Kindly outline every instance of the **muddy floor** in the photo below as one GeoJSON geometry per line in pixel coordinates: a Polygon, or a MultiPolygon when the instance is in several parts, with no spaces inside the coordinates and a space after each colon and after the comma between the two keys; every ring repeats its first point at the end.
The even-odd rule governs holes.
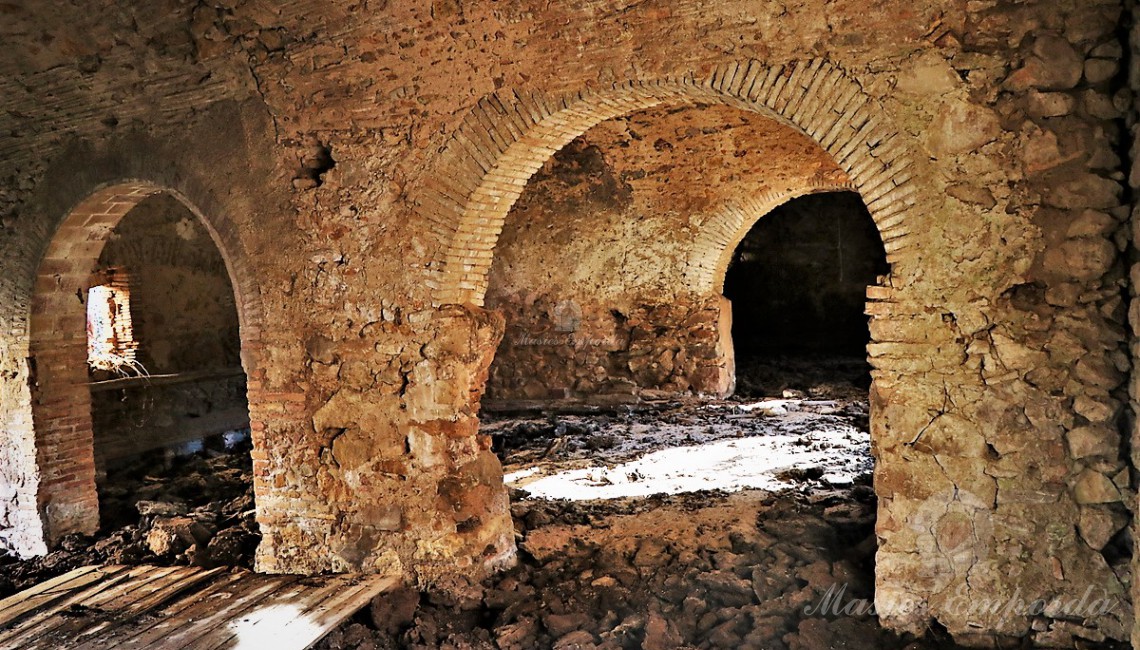
{"type": "Polygon", "coordinates": [[[533,497],[576,500],[607,499],[710,490],[736,490],[754,488],[780,490],[812,482],[817,487],[844,487],[869,478],[873,468],[866,400],[785,398],[757,400],[689,400],[640,404],[635,411],[624,407],[592,415],[533,414],[508,418],[485,417],[482,430],[491,435],[504,466],[506,484],[526,490],[533,497]]]}

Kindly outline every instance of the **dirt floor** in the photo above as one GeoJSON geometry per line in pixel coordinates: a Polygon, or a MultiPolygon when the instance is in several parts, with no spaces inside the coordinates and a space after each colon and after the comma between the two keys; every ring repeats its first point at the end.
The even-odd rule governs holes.
{"type": "Polygon", "coordinates": [[[865,400],[819,400],[795,398],[733,401],[690,400],[645,404],[592,415],[535,414],[505,418],[484,417],[483,430],[492,436],[503,463],[508,485],[526,490],[532,497],[579,500],[622,498],[710,490],[735,490],[753,488],[781,490],[813,480],[816,486],[841,487],[868,480],[873,468],[865,400]]]}
{"type": "MultiPolygon", "coordinates": [[[[956,648],[938,628],[919,640],[882,630],[872,612],[875,510],[865,391],[858,384],[860,368],[839,364],[840,373],[807,364],[800,379],[790,379],[759,363],[743,379],[742,397],[719,402],[689,400],[608,406],[587,416],[562,409],[484,416],[484,431],[492,435],[508,476],[519,549],[518,566],[478,584],[437,584],[424,593],[409,589],[387,595],[331,633],[317,646],[320,650],[415,648],[489,649],[692,648],[783,650],[861,649],[906,650],[956,648]]],[[[248,441],[226,446],[217,438],[189,456],[154,455],[117,470],[101,481],[101,504],[107,526],[94,538],[71,537],[49,556],[26,562],[0,557],[0,595],[6,595],[80,565],[103,562],[249,566],[258,538],[254,521],[248,441]]],[[[1075,648],[1101,647],[1074,639],[1075,648]]]]}
{"type": "Polygon", "coordinates": [[[319,648],[503,648],[736,648],[820,650],[825,648],[910,649],[955,647],[936,638],[918,642],[882,630],[871,615],[836,615],[836,611],[870,602],[872,585],[874,497],[868,485],[857,485],[843,490],[775,495],[765,492],[699,493],[597,502],[518,501],[513,508],[521,540],[519,566],[482,584],[458,590],[462,596],[411,593],[389,597],[327,637],[319,648]]]}
{"type": "Polygon", "coordinates": [[[875,510],[865,395],[845,380],[796,388],[774,374],[760,382],[780,399],[691,400],[614,405],[583,416],[581,407],[485,416],[483,430],[492,435],[512,489],[512,506],[520,552],[518,567],[477,585],[446,585],[430,593],[404,592],[380,601],[323,640],[321,650],[388,648],[521,649],[540,648],[757,648],[762,650],[844,648],[953,648],[936,630],[920,641],[886,632],[866,610],[872,602],[875,510]],[[706,481],[731,488],[692,491],[706,481]],[[713,468],[697,460],[716,456],[713,468]]]}
{"type": "Polygon", "coordinates": [[[800,355],[796,356],[740,356],[736,359],[737,371],[736,398],[756,398],[788,395],[815,398],[865,400],[871,381],[869,364],[864,356],[843,356],[800,355]]]}

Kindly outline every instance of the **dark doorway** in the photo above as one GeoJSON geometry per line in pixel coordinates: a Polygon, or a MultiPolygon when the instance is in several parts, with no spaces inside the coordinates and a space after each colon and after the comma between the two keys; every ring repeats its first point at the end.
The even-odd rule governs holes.
{"type": "Polygon", "coordinates": [[[866,288],[889,271],[884,249],[874,222],[858,194],[845,192],[810,195],[787,202],[759,220],[738,247],[726,276],[724,293],[733,304],[733,334],[737,367],[737,393],[743,396],[778,396],[787,390],[818,396],[866,390],[870,380],[865,348],[870,338],[865,310],[866,288]]]}

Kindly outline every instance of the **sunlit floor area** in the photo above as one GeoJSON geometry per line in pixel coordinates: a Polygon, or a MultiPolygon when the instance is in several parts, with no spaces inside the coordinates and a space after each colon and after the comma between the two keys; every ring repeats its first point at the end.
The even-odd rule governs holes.
{"type": "Polygon", "coordinates": [[[832,486],[849,486],[858,481],[869,482],[872,463],[865,402],[857,400],[780,399],[736,402],[662,404],[610,415],[512,419],[489,422],[483,429],[501,442],[507,484],[540,498],[583,500],[670,494],[703,490],[789,489],[810,481],[832,486]]]}

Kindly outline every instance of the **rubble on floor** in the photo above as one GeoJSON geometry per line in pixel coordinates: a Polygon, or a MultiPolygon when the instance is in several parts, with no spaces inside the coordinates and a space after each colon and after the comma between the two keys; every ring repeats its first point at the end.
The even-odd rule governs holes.
{"type": "Polygon", "coordinates": [[[884,631],[866,610],[872,596],[875,498],[869,485],[861,484],[839,490],[822,490],[810,495],[747,491],[730,494],[714,492],[588,502],[521,499],[512,508],[520,541],[520,565],[477,585],[446,585],[422,595],[409,591],[392,594],[335,631],[318,646],[321,650],[411,648],[489,649],[589,648],[755,648],[760,650],[850,648],[913,650],[956,647],[936,635],[919,641],[884,631]]]}
{"type": "MultiPolygon", "coordinates": [[[[520,552],[519,566],[476,585],[435,585],[422,594],[408,590],[379,599],[372,609],[332,633],[320,645],[321,650],[411,648],[491,649],[568,648],[755,648],[765,650],[843,648],[953,648],[941,639],[916,641],[882,630],[868,610],[872,600],[875,508],[865,400],[791,400],[685,401],[615,407],[600,415],[485,416],[483,430],[491,434],[509,477],[521,486],[534,477],[552,477],[586,468],[601,474],[668,450],[698,456],[693,446],[780,438],[789,449],[823,430],[849,427],[859,443],[820,454],[819,463],[769,471],[770,485],[784,485],[782,491],[686,491],[598,500],[589,485],[569,483],[568,499],[533,498],[525,489],[512,489],[512,509],[520,552]],[[824,480],[826,465],[847,462],[845,480],[824,480]]],[[[639,487],[665,485],[646,476],[639,487]]],[[[727,474],[748,463],[748,457],[740,457],[727,474]]]]}
{"type": "Polygon", "coordinates": [[[45,556],[24,561],[9,555],[0,555],[0,598],[75,568],[91,564],[138,564],[253,567],[253,554],[260,538],[255,518],[249,439],[234,442],[234,436],[210,438],[195,452],[183,456],[160,451],[147,454],[111,471],[100,483],[100,506],[103,526],[95,536],[70,535],[62,540],[58,549],[45,556]]]}
{"type": "MultiPolygon", "coordinates": [[[[779,438],[793,448],[797,437],[810,444],[820,430],[854,429],[858,444],[820,448],[818,460],[772,471],[770,489],[684,491],[607,499],[545,500],[516,487],[510,492],[520,560],[515,567],[479,583],[446,582],[389,592],[333,631],[316,646],[320,650],[450,649],[454,650],[571,649],[696,649],[819,650],[830,648],[898,650],[949,650],[957,647],[941,629],[929,629],[922,639],[883,630],[873,612],[876,498],[871,483],[867,405],[851,385],[840,380],[829,387],[807,386],[803,398],[663,402],[609,408],[605,413],[484,418],[506,470],[545,477],[584,467],[611,469],[665,451],[690,449],[697,445],[779,438]]],[[[162,463],[147,458],[107,479],[102,505],[109,532],[92,539],[70,537],[57,552],[30,562],[0,561],[0,594],[9,593],[81,565],[102,562],[249,566],[257,540],[247,445],[227,450],[214,448],[162,463]]],[[[1118,648],[1067,636],[1055,622],[1048,637],[1073,648],[1118,648]]]]}
{"type": "MultiPolygon", "coordinates": [[[[577,486],[579,500],[535,498],[523,489],[512,489],[512,510],[520,552],[518,566],[477,584],[434,584],[421,593],[410,588],[378,599],[371,608],[331,633],[317,648],[323,650],[449,649],[454,650],[679,648],[783,650],[863,649],[902,650],[946,650],[959,647],[940,629],[928,629],[923,639],[897,635],[882,628],[873,612],[876,498],[871,483],[866,393],[858,387],[859,369],[852,366],[849,378],[837,373],[822,383],[811,376],[789,382],[789,375],[776,368],[762,394],[787,394],[785,399],[613,404],[585,416],[580,404],[563,413],[555,407],[540,415],[484,416],[483,431],[491,433],[508,474],[515,472],[517,486],[534,477],[548,477],[589,467],[603,474],[663,451],[691,450],[698,445],[782,437],[810,440],[822,430],[850,427],[861,436],[857,445],[835,448],[816,461],[768,473],[779,489],[687,492],[601,500],[577,486]],[[839,481],[833,465],[847,462],[848,477],[839,481]]],[[[1068,647],[1116,649],[1070,637],[1068,647]]]]}
{"type": "Polygon", "coordinates": [[[736,362],[736,385],[735,396],[748,398],[785,395],[791,397],[810,397],[816,399],[850,399],[865,400],[871,380],[870,367],[865,356],[808,355],[780,356],[745,354],[738,351],[736,362]]]}

